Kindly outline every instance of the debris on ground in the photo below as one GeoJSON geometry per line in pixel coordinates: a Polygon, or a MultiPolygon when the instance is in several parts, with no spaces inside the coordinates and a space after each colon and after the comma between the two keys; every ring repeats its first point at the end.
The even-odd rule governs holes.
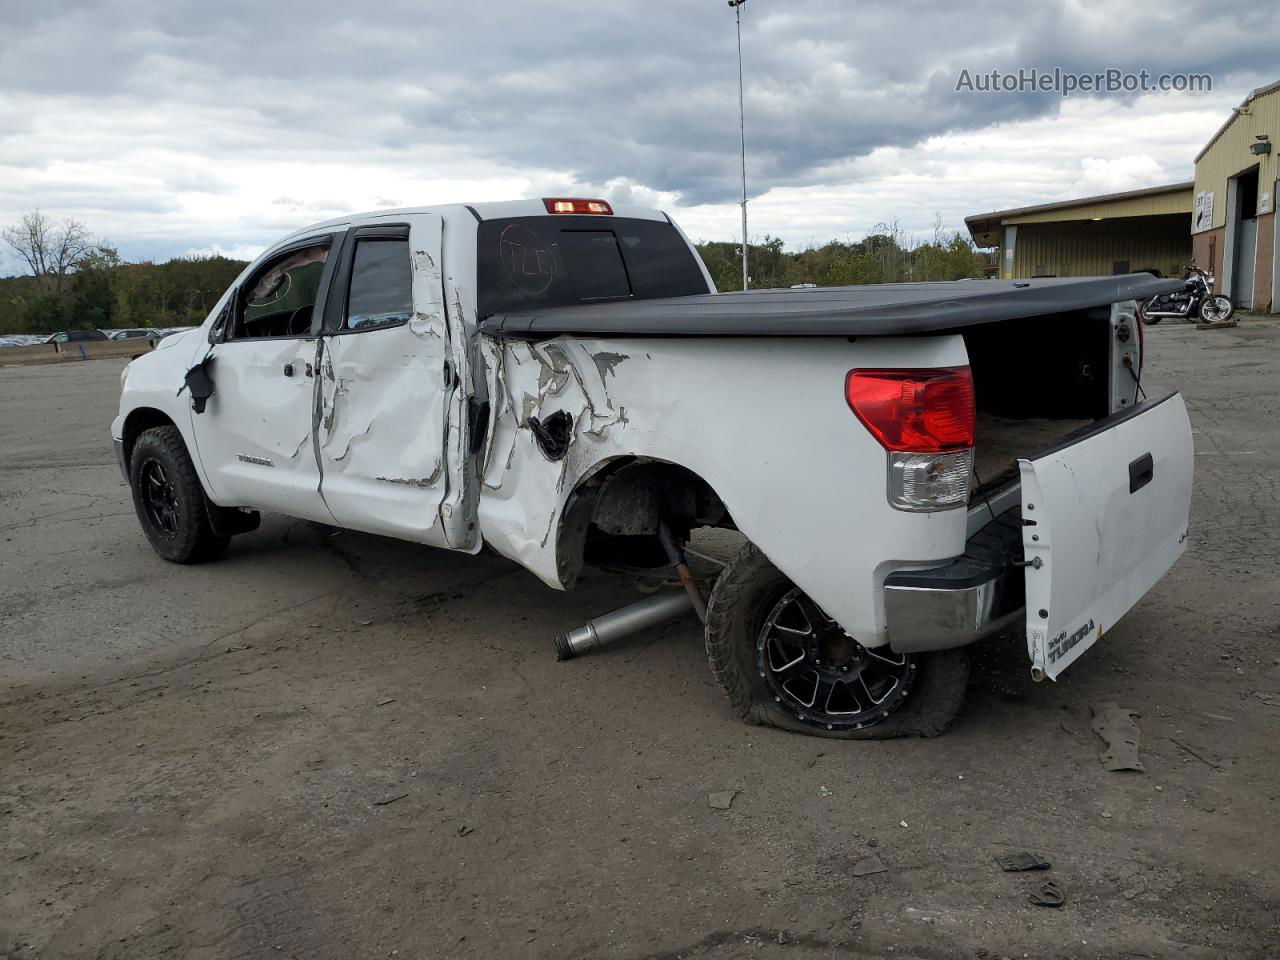
{"type": "Polygon", "coordinates": [[[910,826],[906,820],[901,820],[898,825],[902,828],[907,828],[910,826]]]}
{"type": "Polygon", "coordinates": [[[1055,881],[1047,881],[1029,894],[1029,900],[1033,905],[1048,907],[1061,907],[1065,901],[1065,895],[1055,881]]]}
{"type": "Polygon", "coordinates": [[[1139,729],[1133,719],[1141,716],[1136,711],[1119,707],[1112,701],[1093,704],[1090,708],[1094,717],[1091,728],[1109,747],[1100,757],[1103,768],[1108,771],[1129,771],[1146,772],[1138,755],[1139,729]]]}
{"type": "Polygon", "coordinates": [[[878,856],[873,854],[873,855],[858,861],[853,865],[852,870],[853,876],[858,877],[871,875],[886,872],[888,868],[878,856]]]}
{"type": "Polygon", "coordinates": [[[818,792],[820,796],[825,798],[833,795],[833,791],[824,785],[820,786],[818,792]]]}
{"type": "Polygon", "coordinates": [[[738,792],[737,790],[729,790],[727,791],[714,792],[708,795],[708,803],[711,808],[715,809],[726,810],[730,809],[732,803],[738,792]]]}
{"type": "Polygon", "coordinates": [[[373,806],[386,806],[396,802],[409,796],[409,793],[403,793],[381,800],[373,801],[373,806]]]}
{"type": "Polygon", "coordinates": [[[388,698],[377,702],[376,706],[380,707],[388,705],[392,703],[396,702],[395,698],[388,698]]]}
{"type": "Polygon", "coordinates": [[[1025,851],[996,856],[995,860],[1002,870],[1009,872],[1017,872],[1039,870],[1048,870],[1051,866],[1050,862],[1037,854],[1025,851]]]}
{"type": "Polygon", "coordinates": [[[1183,742],[1170,736],[1170,741],[1192,756],[1214,769],[1218,769],[1220,764],[1210,759],[1183,742]]]}

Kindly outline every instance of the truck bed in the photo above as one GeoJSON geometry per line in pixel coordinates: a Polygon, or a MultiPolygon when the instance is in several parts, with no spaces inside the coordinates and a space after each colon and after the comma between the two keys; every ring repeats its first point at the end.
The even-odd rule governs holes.
{"type": "Polygon", "coordinates": [[[1118,276],[1019,280],[983,280],[791,289],[773,289],[644,300],[617,300],[551,308],[534,312],[494,315],[480,320],[480,332],[498,338],[537,339],[562,335],[609,336],[884,336],[934,333],[998,321],[1069,312],[1129,300],[1142,300],[1183,288],[1181,280],[1156,278],[1145,272],[1118,276]]]}

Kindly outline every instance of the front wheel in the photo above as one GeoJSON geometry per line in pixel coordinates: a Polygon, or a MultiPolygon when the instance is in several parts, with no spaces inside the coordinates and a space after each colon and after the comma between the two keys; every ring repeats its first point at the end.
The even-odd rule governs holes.
{"type": "Polygon", "coordinates": [[[1223,323],[1230,319],[1234,312],[1235,306],[1231,299],[1224,295],[1219,294],[1210,296],[1203,301],[1199,308],[1199,316],[1201,321],[1207,323],[1223,323]]]}
{"type": "Polygon", "coordinates": [[[215,533],[211,526],[204,492],[180,432],[173,426],[160,426],[143,431],[138,437],[130,454],[129,473],[134,505],[143,530],[154,549],[164,559],[178,563],[197,563],[215,558],[226,549],[230,538],[215,533]]]}
{"type": "Polygon", "coordinates": [[[962,649],[925,654],[897,654],[886,647],[864,648],[780,572],[756,546],[749,544],[721,571],[708,604],[706,647],[712,671],[738,714],[746,721],[824,737],[844,739],[876,739],[900,736],[937,736],[956,718],[964,699],[968,675],[967,652],[962,649]]]}

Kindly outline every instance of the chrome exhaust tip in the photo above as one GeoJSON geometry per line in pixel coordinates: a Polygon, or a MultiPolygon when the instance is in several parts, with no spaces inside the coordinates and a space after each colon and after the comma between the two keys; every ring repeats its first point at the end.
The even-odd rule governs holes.
{"type": "Polygon", "coordinates": [[[671,591],[657,594],[596,618],[584,625],[569,632],[558,634],[554,640],[558,661],[565,661],[642,630],[672,620],[694,609],[693,601],[686,591],[671,591]]]}

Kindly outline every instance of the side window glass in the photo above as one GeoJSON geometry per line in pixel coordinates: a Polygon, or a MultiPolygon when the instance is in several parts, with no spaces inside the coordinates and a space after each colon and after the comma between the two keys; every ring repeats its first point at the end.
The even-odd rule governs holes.
{"type": "Polygon", "coordinates": [[[305,336],[310,333],[313,310],[317,300],[330,245],[324,244],[292,251],[268,263],[248,280],[241,292],[232,339],[305,336]]]}
{"type": "Polygon", "coordinates": [[[355,248],[344,326],[345,330],[365,329],[407,322],[412,312],[412,273],[409,255],[409,245],[406,239],[371,238],[359,240],[355,248]]]}

